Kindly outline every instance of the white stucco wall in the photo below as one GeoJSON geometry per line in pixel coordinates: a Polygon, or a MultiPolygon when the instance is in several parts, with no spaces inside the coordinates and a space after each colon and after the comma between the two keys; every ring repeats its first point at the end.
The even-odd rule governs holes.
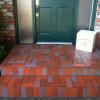
{"type": "Polygon", "coordinates": [[[92,1],[94,0],[79,0],[79,5],[78,18],[78,22],[77,23],[78,29],[88,29],[90,24],[91,13],[92,7],[92,1]]]}

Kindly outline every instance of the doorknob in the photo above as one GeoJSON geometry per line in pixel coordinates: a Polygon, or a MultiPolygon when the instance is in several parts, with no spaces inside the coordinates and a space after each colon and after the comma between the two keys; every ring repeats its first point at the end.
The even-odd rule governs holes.
{"type": "Polygon", "coordinates": [[[36,17],[39,17],[39,7],[37,7],[36,10],[36,17]]]}

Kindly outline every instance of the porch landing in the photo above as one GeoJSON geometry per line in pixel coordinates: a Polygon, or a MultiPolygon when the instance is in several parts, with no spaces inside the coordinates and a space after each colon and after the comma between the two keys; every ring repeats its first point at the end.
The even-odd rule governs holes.
{"type": "Polygon", "coordinates": [[[93,53],[89,53],[80,51],[74,49],[74,46],[60,45],[16,45],[8,55],[5,59],[0,66],[1,73],[0,82],[0,96],[3,97],[100,97],[100,51],[96,49],[93,53]]]}

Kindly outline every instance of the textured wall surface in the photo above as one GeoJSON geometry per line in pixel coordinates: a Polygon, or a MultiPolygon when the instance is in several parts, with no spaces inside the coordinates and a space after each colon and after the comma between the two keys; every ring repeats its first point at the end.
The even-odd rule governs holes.
{"type": "Polygon", "coordinates": [[[5,34],[5,39],[7,42],[7,43],[11,44],[15,44],[16,38],[15,29],[15,25],[13,11],[13,5],[12,0],[0,0],[0,7],[1,11],[0,14],[1,12],[4,16],[3,21],[5,25],[6,26],[4,30],[1,31],[5,34]]]}
{"type": "Polygon", "coordinates": [[[79,0],[79,6],[78,19],[77,25],[79,30],[82,29],[89,29],[90,19],[91,12],[92,8],[92,1],[94,0],[79,0]]]}

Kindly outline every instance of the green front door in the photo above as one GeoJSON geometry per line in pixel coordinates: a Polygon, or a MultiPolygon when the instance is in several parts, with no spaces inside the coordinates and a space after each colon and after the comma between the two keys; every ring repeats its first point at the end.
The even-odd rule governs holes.
{"type": "Polygon", "coordinates": [[[74,28],[75,16],[74,16],[76,12],[75,11],[75,1],[77,0],[39,0],[39,5],[37,10],[36,8],[36,30],[37,34],[36,37],[37,35],[36,39],[37,37],[37,42],[72,42],[73,38],[73,32],[74,28]]]}

